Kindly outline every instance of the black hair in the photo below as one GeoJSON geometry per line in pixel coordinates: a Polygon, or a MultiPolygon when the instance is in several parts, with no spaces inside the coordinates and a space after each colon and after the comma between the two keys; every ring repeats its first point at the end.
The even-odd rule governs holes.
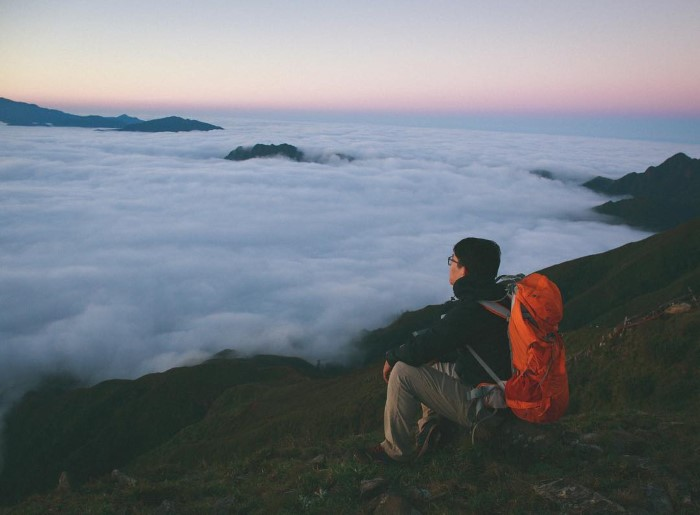
{"type": "Polygon", "coordinates": [[[494,241],[483,239],[470,237],[459,241],[454,247],[453,252],[459,263],[467,267],[469,275],[482,277],[495,278],[498,272],[500,265],[501,250],[498,244],[494,241]]]}

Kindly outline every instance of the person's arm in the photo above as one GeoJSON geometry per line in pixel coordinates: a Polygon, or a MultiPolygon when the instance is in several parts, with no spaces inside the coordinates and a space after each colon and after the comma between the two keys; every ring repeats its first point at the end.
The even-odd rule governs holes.
{"type": "Polygon", "coordinates": [[[447,313],[443,318],[425,330],[414,334],[404,344],[391,350],[386,353],[386,362],[391,368],[396,362],[401,361],[412,366],[418,366],[428,363],[448,354],[465,344],[465,337],[471,320],[469,303],[458,301],[447,313]]]}

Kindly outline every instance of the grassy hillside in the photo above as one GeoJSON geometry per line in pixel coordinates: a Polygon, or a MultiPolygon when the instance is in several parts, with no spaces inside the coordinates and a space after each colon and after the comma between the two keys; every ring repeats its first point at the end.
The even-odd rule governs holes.
{"type": "Polygon", "coordinates": [[[299,359],[260,356],[253,359],[215,359],[198,366],[177,368],[160,374],[150,374],[135,381],[117,380],[107,381],[90,388],[63,390],[52,387],[30,393],[8,414],[4,433],[5,441],[4,466],[0,480],[0,499],[12,501],[34,491],[39,491],[55,486],[56,479],[64,470],[76,481],[81,482],[88,478],[107,473],[166,441],[182,429],[202,419],[222,392],[235,385],[263,382],[271,386],[280,382],[289,382],[318,374],[314,367],[299,359]]]}
{"type": "Polygon", "coordinates": [[[614,325],[628,316],[633,316],[653,309],[669,300],[687,295],[690,289],[700,295],[700,217],[674,229],[602,254],[576,259],[542,271],[559,284],[565,303],[565,317],[560,328],[565,331],[589,325],[614,325]]]}
{"type": "MultiPolygon", "coordinates": [[[[33,392],[8,417],[7,464],[0,481],[4,506],[0,513],[380,513],[389,506],[410,505],[424,513],[613,513],[700,512],[699,408],[700,310],[689,296],[681,308],[663,312],[669,300],[700,289],[699,220],[668,232],[606,253],[564,263],[545,271],[558,282],[565,296],[567,360],[572,397],[569,412],[558,423],[536,427],[507,417],[499,426],[484,424],[477,432],[475,445],[467,432],[457,431],[453,440],[437,452],[406,466],[367,464],[356,458],[357,449],[380,442],[385,386],[380,376],[381,356],[344,373],[325,375],[301,360],[268,357],[220,359],[131,381],[110,381],[85,390],[33,392]],[[377,491],[363,491],[364,482],[377,479],[377,491]],[[628,315],[646,315],[625,326],[620,325],[628,315]]],[[[358,345],[365,350],[392,343],[436,316],[432,307],[403,315],[389,327],[368,333],[358,345]]]]}

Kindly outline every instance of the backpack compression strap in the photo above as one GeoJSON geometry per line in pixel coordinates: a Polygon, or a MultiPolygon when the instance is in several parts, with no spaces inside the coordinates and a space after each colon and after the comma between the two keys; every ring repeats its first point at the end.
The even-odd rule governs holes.
{"type": "Polygon", "coordinates": [[[466,345],[467,348],[474,357],[494,381],[501,389],[505,391],[505,382],[498,378],[498,377],[495,373],[489,366],[476,352],[470,345],[466,345]]]}
{"type": "MultiPolygon", "coordinates": [[[[505,382],[499,378],[493,370],[489,366],[469,344],[466,347],[477,361],[501,389],[505,391],[505,382]]],[[[510,310],[506,307],[497,302],[489,301],[479,301],[480,304],[490,312],[506,320],[509,320],[510,314],[510,310]]]]}

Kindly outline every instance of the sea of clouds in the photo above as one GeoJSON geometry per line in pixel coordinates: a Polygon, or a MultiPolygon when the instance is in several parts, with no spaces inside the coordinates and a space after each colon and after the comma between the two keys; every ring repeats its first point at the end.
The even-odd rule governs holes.
{"type": "Polygon", "coordinates": [[[590,211],[606,199],[579,186],[596,175],[614,178],[658,164],[678,151],[700,156],[700,146],[658,142],[334,123],[273,122],[252,120],[229,120],[224,131],[149,134],[70,128],[0,127],[0,404],[13,399],[42,374],[67,371],[91,382],[114,377],[130,378],[203,359],[222,349],[295,355],[312,360],[341,360],[348,356],[348,342],[362,330],[380,327],[402,312],[445,301],[451,296],[446,260],[454,243],[465,236],[491,237],[503,246],[502,273],[529,272],[570,259],[611,249],[649,235],[622,225],[609,225],[590,211]],[[300,163],[279,159],[232,162],[222,158],[239,145],[283,142],[295,145],[320,162],[300,163]],[[548,180],[529,172],[536,169],[550,170],[557,180],[548,180]],[[352,163],[331,156],[337,152],[354,156],[352,163]]]}

